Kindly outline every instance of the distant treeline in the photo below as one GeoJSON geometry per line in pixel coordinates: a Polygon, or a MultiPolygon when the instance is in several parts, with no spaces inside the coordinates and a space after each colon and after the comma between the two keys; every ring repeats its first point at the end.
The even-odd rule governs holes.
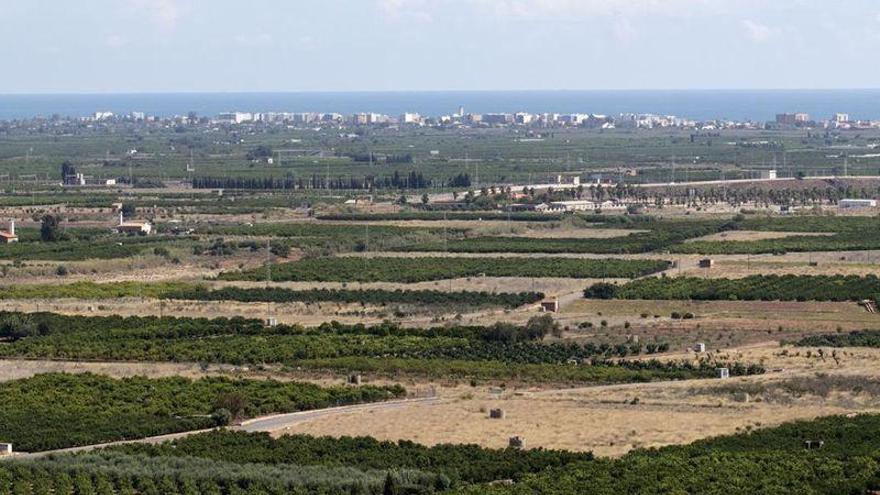
{"type": "Polygon", "coordinates": [[[394,213],[364,213],[358,212],[329,214],[317,216],[318,220],[351,221],[399,221],[414,220],[431,221],[454,220],[505,220],[521,222],[544,222],[559,221],[563,219],[563,215],[531,212],[472,211],[448,211],[415,210],[411,211],[402,211],[394,213]]]}
{"type": "Polygon", "coordinates": [[[450,177],[445,181],[427,178],[420,172],[412,171],[408,173],[401,173],[395,170],[392,175],[378,176],[365,175],[357,177],[353,175],[330,177],[316,173],[309,176],[304,176],[297,177],[290,175],[283,177],[234,177],[204,176],[194,177],[192,181],[193,188],[200,189],[220,189],[299,190],[317,189],[332,190],[364,190],[425,189],[438,186],[455,187],[469,187],[471,182],[468,174],[460,174],[450,177]]]}
{"type": "MultiPolygon", "coordinates": [[[[635,278],[665,270],[671,265],[667,260],[647,259],[599,259],[504,257],[491,258],[461,257],[337,257],[333,258],[310,258],[288,263],[273,264],[268,272],[273,281],[372,282],[380,281],[410,283],[466,277],[550,277],[573,278],[635,278]]],[[[263,281],[267,276],[267,269],[262,267],[246,271],[221,273],[219,279],[226,280],[263,281]]]]}

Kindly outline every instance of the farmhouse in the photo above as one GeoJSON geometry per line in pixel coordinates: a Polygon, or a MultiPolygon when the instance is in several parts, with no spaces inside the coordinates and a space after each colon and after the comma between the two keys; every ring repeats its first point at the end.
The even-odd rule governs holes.
{"type": "Polygon", "coordinates": [[[152,225],[148,222],[126,222],[124,221],[122,212],[120,210],[119,215],[119,222],[115,229],[117,233],[150,234],[152,233],[152,225]]]}
{"type": "Polygon", "coordinates": [[[841,199],[838,204],[840,208],[872,208],[877,206],[877,201],[873,199],[841,199]]]}
{"type": "Polygon", "coordinates": [[[0,231],[0,243],[7,244],[11,243],[18,242],[19,239],[15,232],[15,221],[11,220],[9,224],[9,231],[0,231]]]}
{"type": "Polygon", "coordinates": [[[553,299],[548,299],[541,301],[540,306],[541,304],[541,311],[546,312],[559,312],[559,304],[558,299],[553,299]]]}
{"type": "Polygon", "coordinates": [[[587,211],[594,210],[597,206],[596,202],[584,200],[576,200],[572,201],[559,201],[550,203],[550,209],[556,211],[587,211]]]}

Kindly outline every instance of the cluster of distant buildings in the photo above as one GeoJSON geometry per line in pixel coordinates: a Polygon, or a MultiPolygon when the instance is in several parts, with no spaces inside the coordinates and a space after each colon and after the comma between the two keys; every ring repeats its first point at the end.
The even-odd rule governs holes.
{"type": "Polygon", "coordinates": [[[814,120],[808,113],[785,113],[777,114],[774,122],[776,126],[794,128],[800,127],[809,128],[844,129],[857,129],[880,128],[880,121],[864,120],[853,120],[848,113],[836,113],[831,118],[823,120],[814,120]]]}
{"type": "Polygon", "coordinates": [[[111,112],[98,112],[81,120],[93,122],[120,121],[139,122],[155,122],[161,120],[170,120],[178,123],[245,124],[281,124],[299,126],[345,125],[356,126],[385,125],[495,127],[512,126],[547,127],[579,127],[605,129],[624,128],[630,129],[681,128],[708,131],[723,129],[762,129],[770,127],[790,127],[848,129],[869,128],[880,128],[880,121],[853,120],[847,113],[838,113],[825,120],[814,120],[808,113],[779,113],[772,122],[726,120],[722,119],[696,120],[670,115],[661,115],[646,113],[622,113],[614,116],[590,113],[532,113],[528,112],[500,113],[470,113],[460,106],[456,113],[438,116],[425,116],[412,112],[406,112],[399,115],[365,112],[350,114],[314,112],[253,112],[233,111],[220,113],[212,118],[198,118],[193,114],[166,119],[162,119],[139,112],[117,115],[111,112]]]}
{"type": "Polygon", "coordinates": [[[611,128],[619,127],[636,128],[671,127],[693,127],[698,124],[694,121],[677,117],[648,114],[622,114],[615,117],[600,114],[578,113],[530,113],[526,112],[506,113],[466,113],[463,107],[457,113],[435,117],[424,116],[417,113],[407,112],[397,116],[371,112],[350,114],[309,112],[301,113],[271,112],[262,113],[244,112],[226,112],[219,114],[212,120],[217,123],[232,124],[263,123],[285,123],[297,125],[314,125],[327,124],[360,126],[365,125],[388,125],[443,126],[458,125],[474,127],[485,126],[489,127],[508,126],[567,127],[611,128]]]}

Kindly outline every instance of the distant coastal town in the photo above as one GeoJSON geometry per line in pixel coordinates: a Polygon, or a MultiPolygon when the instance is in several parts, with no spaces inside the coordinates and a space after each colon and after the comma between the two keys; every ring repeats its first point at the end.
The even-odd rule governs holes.
{"type": "Polygon", "coordinates": [[[612,115],[593,113],[532,113],[526,112],[502,113],[472,113],[460,106],[457,111],[448,115],[428,116],[413,112],[407,112],[397,115],[368,112],[345,114],[334,112],[268,112],[232,111],[219,113],[213,116],[202,116],[194,112],[165,118],[138,112],[119,114],[108,111],[97,111],[88,117],[69,118],[56,115],[49,118],[39,117],[32,120],[99,122],[157,122],[182,124],[255,125],[265,124],[301,127],[350,126],[385,126],[468,127],[500,127],[513,126],[543,128],[556,128],[575,127],[595,129],[635,129],[676,128],[706,131],[725,129],[791,129],[795,128],[814,129],[880,129],[880,120],[855,120],[847,113],[836,113],[827,117],[815,117],[803,112],[778,113],[773,121],[719,119],[699,120],[671,115],[661,115],[650,113],[623,113],[612,115]]]}

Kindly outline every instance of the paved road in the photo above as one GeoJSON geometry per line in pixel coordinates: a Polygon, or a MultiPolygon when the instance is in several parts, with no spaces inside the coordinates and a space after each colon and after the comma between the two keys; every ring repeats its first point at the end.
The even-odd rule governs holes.
{"type": "Polygon", "coordinates": [[[233,429],[249,432],[258,432],[275,431],[295,425],[312,419],[364,410],[381,410],[403,408],[418,404],[436,404],[442,400],[438,397],[425,398],[362,404],[317,410],[299,412],[269,416],[246,421],[233,429]]]}

